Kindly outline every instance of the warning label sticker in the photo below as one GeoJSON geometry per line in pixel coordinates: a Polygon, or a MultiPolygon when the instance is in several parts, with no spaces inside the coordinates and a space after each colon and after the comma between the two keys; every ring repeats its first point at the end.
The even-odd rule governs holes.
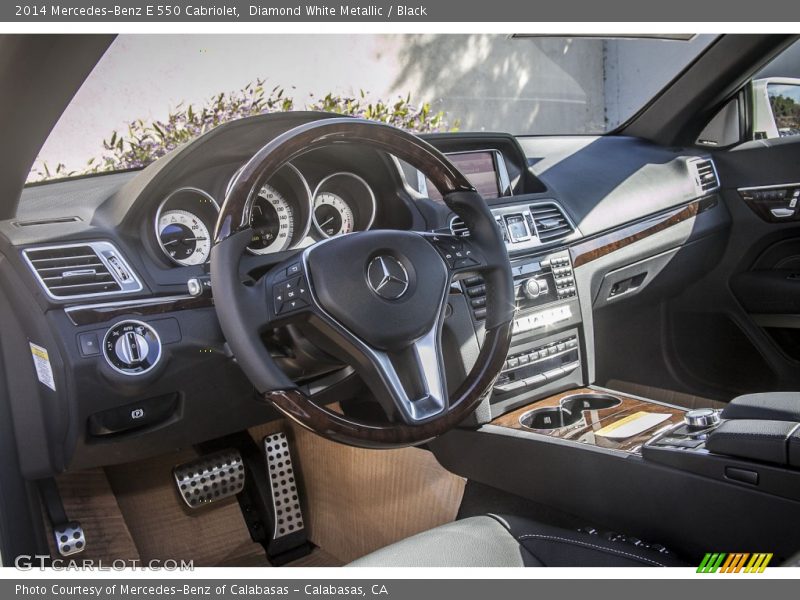
{"type": "Polygon", "coordinates": [[[46,349],[33,343],[29,343],[37,375],[40,382],[54,391],[56,390],[54,378],[48,352],[46,349]]]}

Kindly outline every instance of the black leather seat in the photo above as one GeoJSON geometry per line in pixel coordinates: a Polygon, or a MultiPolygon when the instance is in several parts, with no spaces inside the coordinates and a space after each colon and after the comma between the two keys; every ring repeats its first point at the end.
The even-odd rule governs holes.
{"type": "Polygon", "coordinates": [[[671,555],[623,542],[610,541],[600,536],[558,528],[517,517],[490,514],[457,521],[416,535],[379,550],[353,562],[348,566],[361,567],[384,567],[391,566],[414,567],[509,567],[532,566],[618,567],[644,566],[651,567],[687,566],[671,555]]]}

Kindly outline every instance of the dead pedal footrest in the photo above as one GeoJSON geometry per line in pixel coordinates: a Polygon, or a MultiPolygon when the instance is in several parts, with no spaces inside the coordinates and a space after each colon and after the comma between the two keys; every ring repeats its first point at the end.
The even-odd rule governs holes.
{"type": "Polygon", "coordinates": [[[193,509],[235,496],[243,490],[245,482],[245,472],[244,463],[238,450],[228,449],[216,453],[202,456],[195,460],[176,466],[173,470],[174,479],[180,494],[186,504],[193,509]]]}
{"type": "Polygon", "coordinates": [[[267,479],[270,486],[274,516],[273,541],[288,536],[299,537],[295,534],[301,534],[305,539],[304,524],[299,493],[287,437],[284,433],[280,432],[265,437],[263,441],[267,470],[267,479]]]}

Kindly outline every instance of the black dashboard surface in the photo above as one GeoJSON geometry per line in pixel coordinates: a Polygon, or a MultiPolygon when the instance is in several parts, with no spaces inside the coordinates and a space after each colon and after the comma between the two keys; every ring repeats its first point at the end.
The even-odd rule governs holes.
{"type": "Polygon", "coordinates": [[[542,137],[520,137],[519,142],[527,158],[530,169],[552,192],[570,213],[584,236],[591,236],[687,202],[697,197],[698,193],[685,161],[693,154],[677,149],[666,149],[635,138],[616,136],[546,136],[542,137]]]}

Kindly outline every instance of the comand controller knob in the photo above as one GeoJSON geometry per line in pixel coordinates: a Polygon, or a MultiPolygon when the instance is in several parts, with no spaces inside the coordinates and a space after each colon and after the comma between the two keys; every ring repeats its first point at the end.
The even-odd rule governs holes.
{"type": "Polygon", "coordinates": [[[702,409],[696,409],[688,411],[684,414],[684,422],[686,426],[692,429],[701,429],[713,426],[719,424],[721,419],[718,411],[710,408],[704,408],[702,409]]]}

